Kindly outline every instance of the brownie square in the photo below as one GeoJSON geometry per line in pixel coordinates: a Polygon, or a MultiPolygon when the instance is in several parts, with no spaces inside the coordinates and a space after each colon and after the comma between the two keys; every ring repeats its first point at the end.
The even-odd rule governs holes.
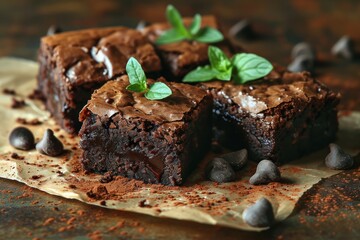
{"type": "MultiPolygon", "coordinates": [[[[183,41],[160,45],[154,45],[163,62],[165,73],[168,77],[168,79],[172,79],[180,82],[186,74],[199,66],[209,64],[208,53],[208,48],[209,44],[193,41],[184,40],[183,41]]],[[[155,23],[141,30],[143,34],[147,36],[151,42],[155,43],[156,39],[163,33],[171,27],[168,23],[155,23]]],[[[219,24],[214,16],[209,15],[207,16],[202,16],[202,28],[207,26],[212,27],[221,31],[219,24]]],[[[229,57],[234,52],[234,48],[227,39],[225,39],[219,43],[211,44],[220,47],[229,57]]],[[[185,26],[189,26],[192,22],[192,18],[185,18],[183,19],[185,26]]]]}
{"type": "Polygon", "coordinates": [[[237,85],[232,82],[215,81],[199,84],[205,89],[211,93],[214,98],[214,108],[215,124],[218,130],[219,140],[232,148],[246,148],[251,159],[258,161],[268,159],[280,164],[299,157],[325,146],[335,138],[338,126],[336,106],[339,102],[339,95],[333,92],[324,85],[310,76],[308,72],[294,73],[282,71],[274,71],[264,78],[242,85],[237,85]]]}
{"type": "MultiPolygon", "coordinates": [[[[86,170],[103,174],[107,172],[111,175],[118,175],[141,180],[147,183],[160,183],[166,185],[180,185],[203,157],[210,146],[212,124],[211,119],[213,102],[212,97],[203,90],[197,87],[180,83],[170,82],[166,83],[171,89],[173,94],[165,99],[153,101],[146,99],[143,94],[126,90],[126,86],[129,85],[128,76],[124,75],[116,80],[110,81],[94,92],[91,98],[80,114],[80,120],[84,122],[79,133],[80,139],[80,145],[83,150],[82,164],[86,170]]],[[[164,78],[160,78],[156,81],[165,82],[164,78]]],[[[155,81],[148,79],[149,85],[155,81]]]]}
{"type": "Polygon", "coordinates": [[[110,79],[113,79],[124,74],[127,61],[131,56],[135,57],[141,64],[145,72],[149,73],[156,72],[161,70],[161,62],[150,42],[138,31],[122,27],[93,29],[61,33],[42,38],[39,53],[39,58],[40,67],[38,75],[38,88],[44,97],[46,107],[60,126],[67,131],[74,134],[80,129],[81,125],[78,119],[79,112],[86,103],[94,89],[97,89],[110,79]]]}

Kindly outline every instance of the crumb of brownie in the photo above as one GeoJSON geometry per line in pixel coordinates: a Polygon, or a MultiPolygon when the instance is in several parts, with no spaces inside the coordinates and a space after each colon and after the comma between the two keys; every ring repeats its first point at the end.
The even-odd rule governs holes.
{"type": "Polygon", "coordinates": [[[24,107],[26,104],[26,102],[22,99],[17,99],[13,97],[12,100],[10,107],[14,109],[16,109],[24,107]]]}
{"type": "Polygon", "coordinates": [[[42,175],[35,175],[31,176],[32,181],[33,180],[36,180],[41,178],[45,176],[42,175]]]}
{"type": "Polygon", "coordinates": [[[17,123],[25,125],[29,125],[34,126],[42,124],[42,121],[39,120],[35,118],[36,119],[27,120],[29,119],[21,118],[17,118],[16,121],[17,123]]]}
{"type": "Polygon", "coordinates": [[[108,194],[107,188],[103,185],[95,185],[90,191],[86,192],[87,196],[94,199],[105,199],[108,194]]]}
{"type": "Polygon", "coordinates": [[[32,93],[30,93],[27,97],[32,100],[40,100],[44,101],[45,99],[39,90],[35,89],[34,89],[32,93]]]}
{"type": "Polygon", "coordinates": [[[20,160],[24,160],[25,157],[18,154],[14,152],[13,152],[10,157],[14,159],[20,160]]]}
{"type": "Polygon", "coordinates": [[[2,94],[11,95],[16,95],[16,91],[12,89],[6,88],[4,88],[2,92],[4,93],[2,94]]]}

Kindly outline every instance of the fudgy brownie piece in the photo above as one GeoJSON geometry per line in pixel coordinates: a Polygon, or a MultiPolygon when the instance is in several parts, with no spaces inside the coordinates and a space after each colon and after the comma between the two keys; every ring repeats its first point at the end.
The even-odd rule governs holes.
{"type": "MultiPolygon", "coordinates": [[[[189,72],[199,66],[204,65],[209,63],[208,54],[208,48],[209,44],[193,41],[183,40],[183,41],[160,45],[155,45],[157,51],[161,58],[164,65],[165,74],[171,79],[179,81],[189,72]]],[[[142,29],[142,32],[154,43],[159,36],[171,27],[168,23],[156,23],[142,29]]],[[[221,30],[215,16],[202,16],[202,27],[206,27],[206,26],[221,30]]],[[[227,39],[225,39],[221,42],[213,44],[217,46],[223,50],[230,57],[234,51],[233,47],[227,39]]],[[[185,26],[189,26],[192,22],[192,18],[185,18],[183,19],[185,26]]],[[[226,37],[224,33],[224,37],[226,37]]]]}
{"type": "Polygon", "coordinates": [[[294,73],[282,71],[274,71],[264,78],[242,85],[236,85],[232,82],[213,81],[201,84],[201,87],[209,91],[214,97],[214,105],[215,124],[222,135],[220,139],[228,146],[235,148],[246,147],[252,160],[269,159],[279,164],[301,156],[325,146],[335,138],[338,126],[336,107],[339,101],[339,95],[331,91],[324,85],[310,76],[308,72],[294,73]]]}
{"type": "MultiPolygon", "coordinates": [[[[119,175],[142,180],[147,183],[159,183],[167,185],[181,185],[189,173],[203,157],[210,145],[211,133],[211,117],[213,102],[212,97],[203,90],[194,86],[174,82],[166,83],[171,89],[173,94],[165,99],[154,101],[146,99],[142,93],[127,91],[125,86],[129,85],[128,76],[124,75],[116,80],[107,82],[104,86],[94,92],[91,98],[80,114],[80,120],[84,122],[79,133],[80,139],[80,145],[83,150],[82,163],[85,169],[92,172],[103,173],[108,172],[112,175],[119,175]]],[[[148,79],[149,85],[155,81],[148,79]]],[[[165,82],[163,78],[156,80],[165,82]]]]}
{"type": "Polygon", "coordinates": [[[161,70],[161,62],[150,42],[140,32],[123,27],[115,27],[111,28],[93,29],[69,32],[49,36],[41,38],[41,44],[39,52],[39,59],[40,67],[38,77],[38,87],[45,99],[46,107],[60,126],[70,133],[75,133],[80,129],[81,125],[78,119],[79,112],[86,103],[94,89],[97,89],[109,80],[125,74],[125,67],[128,60],[131,56],[135,57],[141,64],[145,72],[149,73],[161,70]]]}

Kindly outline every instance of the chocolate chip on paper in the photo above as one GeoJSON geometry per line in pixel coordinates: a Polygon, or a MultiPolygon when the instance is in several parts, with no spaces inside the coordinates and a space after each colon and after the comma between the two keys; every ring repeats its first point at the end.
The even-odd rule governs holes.
{"type": "Polygon", "coordinates": [[[18,127],[14,129],[13,129],[9,136],[9,142],[14,148],[22,150],[30,150],[34,148],[35,144],[35,140],[33,134],[28,128],[22,127],[18,127]]]}
{"type": "Polygon", "coordinates": [[[267,184],[271,182],[275,182],[280,180],[281,178],[281,174],[278,168],[272,161],[268,160],[263,160],[258,163],[256,171],[254,175],[249,179],[249,183],[253,185],[258,185],[267,184]]]}
{"type": "Polygon", "coordinates": [[[252,205],[245,209],[242,215],[244,221],[251,226],[256,227],[268,227],[274,224],[275,220],[272,204],[271,205],[270,201],[263,197],[255,202],[256,203],[252,205]]]}
{"type": "Polygon", "coordinates": [[[47,129],[44,134],[43,138],[36,144],[36,149],[41,153],[50,156],[57,156],[61,154],[63,152],[64,148],[62,142],[55,136],[53,131],[51,129],[47,129]]]}
{"type": "Polygon", "coordinates": [[[246,149],[241,149],[241,150],[224,154],[220,156],[222,158],[229,162],[233,169],[235,170],[239,170],[244,167],[247,162],[248,158],[248,153],[246,149]]]}
{"type": "Polygon", "coordinates": [[[339,146],[337,144],[331,143],[330,145],[329,143],[330,153],[326,156],[325,161],[326,166],[332,169],[338,170],[342,170],[349,169],[353,166],[354,162],[354,160],[352,156],[348,154],[339,146]]]}
{"type": "Polygon", "coordinates": [[[235,173],[229,162],[222,158],[215,158],[209,162],[206,168],[206,173],[209,180],[220,183],[229,182],[235,180],[235,173]]]}

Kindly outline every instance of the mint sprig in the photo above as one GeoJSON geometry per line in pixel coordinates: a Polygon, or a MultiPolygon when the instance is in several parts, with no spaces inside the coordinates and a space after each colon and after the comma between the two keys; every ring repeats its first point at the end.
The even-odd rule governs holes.
{"type": "Polygon", "coordinates": [[[183,82],[202,82],[209,81],[215,79],[225,81],[229,81],[233,78],[235,82],[239,84],[243,84],[250,81],[258,79],[265,76],[270,73],[273,68],[272,64],[267,60],[257,55],[249,53],[245,53],[235,54],[230,60],[222,50],[218,48],[213,46],[209,46],[208,50],[208,54],[210,65],[201,66],[194,70],[190,72],[184,77],[183,82]]]}
{"type": "Polygon", "coordinates": [[[172,28],[166,31],[156,39],[156,44],[166,44],[176,42],[184,40],[192,40],[205,43],[213,43],[218,42],[223,40],[224,38],[221,32],[216,29],[211,27],[207,27],[201,28],[201,15],[197,13],[194,17],[192,22],[189,27],[186,27],[183,22],[181,15],[175,7],[169,4],[166,10],[166,16],[168,21],[172,28]]]}
{"type": "Polygon", "coordinates": [[[156,82],[148,87],[147,80],[145,73],[142,68],[139,62],[132,56],[128,61],[126,67],[126,71],[128,75],[130,84],[126,88],[127,90],[135,92],[144,92],[145,97],[150,100],[160,100],[165,98],[171,95],[172,93],[171,89],[164,83],[160,82],[156,82]]]}

